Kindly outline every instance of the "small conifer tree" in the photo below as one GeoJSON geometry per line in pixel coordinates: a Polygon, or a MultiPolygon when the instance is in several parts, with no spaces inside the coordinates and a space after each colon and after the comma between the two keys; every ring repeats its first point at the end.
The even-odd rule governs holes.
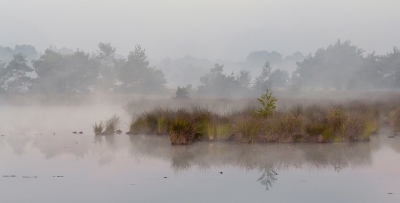
{"type": "Polygon", "coordinates": [[[272,96],[272,92],[269,92],[269,89],[266,89],[266,93],[261,95],[257,100],[262,104],[262,107],[258,108],[258,110],[254,113],[258,116],[266,118],[272,116],[274,113],[275,107],[276,109],[275,103],[277,100],[276,98],[272,96]]]}

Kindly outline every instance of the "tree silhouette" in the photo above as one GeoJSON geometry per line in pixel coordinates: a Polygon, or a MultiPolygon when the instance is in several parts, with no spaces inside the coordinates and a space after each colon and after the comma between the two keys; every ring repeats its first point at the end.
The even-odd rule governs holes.
{"type": "MultiPolygon", "coordinates": [[[[28,89],[32,84],[32,78],[26,75],[28,73],[33,71],[33,69],[27,65],[27,63],[26,56],[21,53],[18,53],[13,56],[13,58],[5,68],[6,69],[2,68],[1,80],[3,84],[2,86],[6,92],[11,93],[18,93],[26,91],[28,91],[28,89]]],[[[2,66],[4,67],[4,63],[2,66]]]]}

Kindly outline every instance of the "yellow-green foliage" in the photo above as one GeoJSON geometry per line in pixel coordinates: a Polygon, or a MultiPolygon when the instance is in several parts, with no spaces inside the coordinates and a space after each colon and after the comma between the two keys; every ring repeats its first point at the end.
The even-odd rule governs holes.
{"type": "Polygon", "coordinates": [[[364,128],[363,137],[367,137],[372,134],[377,132],[379,129],[378,123],[376,119],[371,117],[367,117],[365,122],[364,123],[364,128]]]}
{"type": "Polygon", "coordinates": [[[157,130],[158,134],[166,134],[168,131],[168,123],[166,117],[162,116],[158,118],[157,121],[157,130]]]}
{"type": "Polygon", "coordinates": [[[142,117],[140,117],[135,120],[131,122],[130,129],[130,133],[137,134],[144,133],[148,133],[148,126],[146,120],[142,117]]]}
{"type": "Polygon", "coordinates": [[[204,138],[213,139],[214,137],[214,125],[211,120],[211,115],[209,114],[203,114],[205,115],[201,115],[195,119],[195,121],[197,124],[197,131],[198,133],[196,137],[198,139],[204,138]]]}
{"type": "Polygon", "coordinates": [[[168,133],[168,129],[170,118],[173,113],[167,108],[157,108],[152,111],[141,114],[137,119],[132,121],[130,127],[130,133],[135,134],[143,133],[150,134],[166,134],[168,133]]]}
{"type": "Polygon", "coordinates": [[[220,124],[216,125],[216,137],[218,140],[221,139],[226,139],[232,134],[232,130],[230,125],[228,124],[220,124]]]}

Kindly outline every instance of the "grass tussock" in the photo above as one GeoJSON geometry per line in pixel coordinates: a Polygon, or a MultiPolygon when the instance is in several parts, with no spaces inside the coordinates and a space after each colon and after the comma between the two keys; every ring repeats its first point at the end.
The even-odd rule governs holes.
{"type": "Polygon", "coordinates": [[[192,121],[189,121],[185,119],[176,119],[171,122],[169,129],[170,127],[170,136],[171,144],[185,145],[190,143],[191,142],[192,142],[197,130],[196,127],[196,122],[192,121]]]}
{"type": "Polygon", "coordinates": [[[95,123],[93,126],[93,130],[96,136],[97,135],[113,135],[115,132],[120,126],[121,121],[119,117],[115,115],[110,118],[111,119],[107,119],[104,121],[100,121],[99,123],[95,123]]]}
{"type": "Polygon", "coordinates": [[[104,130],[105,126],[104,128],[104,124],[103,121],[98,122],[100,123],[95,123],[93,126],[93,130],[96,135],[101,134],[104,130]]]}

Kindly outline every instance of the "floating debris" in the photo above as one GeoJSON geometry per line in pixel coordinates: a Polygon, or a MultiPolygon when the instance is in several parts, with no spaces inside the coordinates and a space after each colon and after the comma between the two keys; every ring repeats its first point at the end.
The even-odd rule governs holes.
{"type": "Polygon", "coordinates": [[[394,194],[392,193],[387,193],[390,194],[394,194]]]}
{"type": "Polygon", "coordinates": [[[122,133],[122,132],[119,128],[117,131],[116,129],[116,134],[118,134],[118,135],[122,133]]]}
{"type": "Polygon", "coordinates": [[[61,177],[65,177],[63,176],[54,176],[52,177],[57,177],[57,178],[61,177]]]}
{"type": "Polygon", "coordinates": [[[37,176],[22,176],[22,178],[37,178],[37,176]]]}
{"type": "Polygon", "coordinates": [[[78,132],[75,131],[71,133],[75,134],[78,132]]]}
{"type": "Polygon", "coordinates": [[[4,177],[16,177],[16,175],[3,175],[5,176],[1,176],[4,177]]]}
{"type": "Polygon", "coordinates": [[[218,172],[221,174],[223,174],[223,172],[218,172]]]}
{"type": "Polygon", "coordinates": [[[167,178],[169,177],[165,177],[163,178],[167,178]]]}
{"type": "Polygon", "coordinates": [[[80,130],[79,134],[83,134],[82,130],[81,132],[80,130]]]}
{"type": "Polygon", "coordinates": [[[394,136],[388,136],[388,138],[394,138],[394,136]]]}

